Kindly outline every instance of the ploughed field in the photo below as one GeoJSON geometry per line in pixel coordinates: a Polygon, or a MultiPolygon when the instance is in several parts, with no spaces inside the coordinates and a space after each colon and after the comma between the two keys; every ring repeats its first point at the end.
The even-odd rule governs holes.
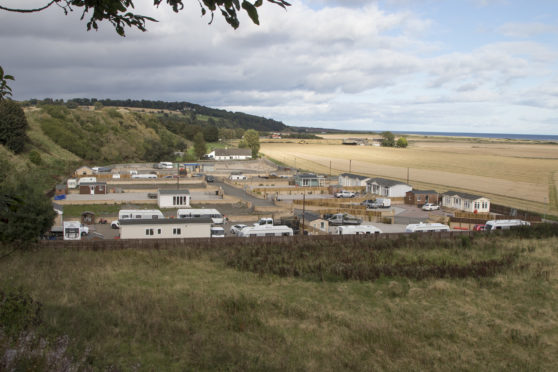
{"type": "Polygon", "coordinates": [[[350,146],[342,145],[337,141],[329,140],[336,144],[288,143],[262,143],[260,151],[267,156],[288,165],[307,170],[329,174],[331,165],[331,174],[349,172],[378,177],[393,178],[406,181],[409,173],[409,183],[416,188],[434,188],[441,192],[450,189],[490,196],[494,202],[542,212],[546,212],[546,202],[550,200],[550,209],[558,210],[555,191],[558,168],[558,145],[547,144],[509,143],[502,141],[465,141],[454,140],[446,142],[436,141],[417,141],[411,140],[408,148],[404,149],[367,146],[350,146]]]}

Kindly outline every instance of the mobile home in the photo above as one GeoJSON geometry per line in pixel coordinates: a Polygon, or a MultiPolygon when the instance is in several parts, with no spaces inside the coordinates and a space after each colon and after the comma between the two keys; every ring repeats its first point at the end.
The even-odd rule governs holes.
{"type": "Polygon", "coordinates": [[[450,226],[439,223],[420,223],[418,224],[410,224],[406,226],[406,232],[435,232],[450,231],[450,226]]]}
{"type": "Polygon", "coordinates": [[[485,230],[489,231],[490,230],[505,230],[509,229],[513,227],[526,226],[530,226],[530,222],[516,219],[513,220],[491,220],[486,222],[485,230]]]}
{"type": "Polygon", "coordinates": [[[163,213],[159,210],[119,210],[118,220],[133,219],[163,219],[164,217],[163,213]]]}
{"type": "Polygon", "coordinates": [[[222,214],[216,209],[178,209],[177,213],[177,217],[182,219],[193,218],[211,218],[214,224],[224,224],[224,218],[222,214]]]}
{"type": "Polygon", "coordinates": [[[192,238],[211,238],[211,219],[203,218],[182,219],[176,218],[164,218],[160,219],[126,219],[121,221],[120,228],[120,239],[169,239],[192,238]]]}

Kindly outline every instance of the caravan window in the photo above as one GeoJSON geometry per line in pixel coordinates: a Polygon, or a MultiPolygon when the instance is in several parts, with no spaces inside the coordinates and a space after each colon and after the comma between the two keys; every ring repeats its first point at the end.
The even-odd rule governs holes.
{"type": "Polygon", "coordinates": [[[181,235],[181,228],[173,228],[173,235],[181,235]]]}
{"type": "Polygon", "coordinates": [[[146,229],[146,235],[154,235],[154,233],[153,229],[146,229]]]}
{"type": "Polygon", "coordinates": [[[266,233],[265,236],[275,236],[275,233],[266,233]]]}
{"type": "Polygon", "coordinates": [[[281,235],[285,236],[289,236],[291,235],[287,232],[285,232],[281,235]]]}
{"type": "Polygon", "coordinates": [[[141,217],[141,214],[138,215],[137,214],[135,218],[137,219],[141,219],[142,215],[141,217]]]}

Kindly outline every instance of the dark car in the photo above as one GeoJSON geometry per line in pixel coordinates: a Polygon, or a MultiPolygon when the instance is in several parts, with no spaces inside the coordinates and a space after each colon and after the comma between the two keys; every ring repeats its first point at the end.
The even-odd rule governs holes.
{"type": "Polygon", "coordinates": [[[211,183],[209,182],[214,182],[215,179],[214,176],[210,175],[206,175],[205,180],[207,181],[205,182],[211,183]]]}

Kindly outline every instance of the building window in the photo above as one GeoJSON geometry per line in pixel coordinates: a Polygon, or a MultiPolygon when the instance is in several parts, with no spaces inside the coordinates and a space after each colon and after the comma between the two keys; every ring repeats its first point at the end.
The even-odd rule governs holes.
{"type": "Polygon", "coordinates": [[[465,202],[464,200],[464,208],[467,209],[470,207],[470,202],[466,200],[465,202]]]}
{"type": "Polygon", "coordinates": [[[154,230],[152,229],[146,229],[146,235],[154,235],[154,230]]]}
{"type": "Polygon", "coordinates": [[[488,209],[488,202],[482,202],[482,208],[484,209],[488,209]]]}
{"type": "Polygon", "coordinates": [[[181,235],[181,228],[173,228],[173,235],[181,235]]]}
{"type": "Polygon", "coordinates": [[[477,210],[480,208],[480,202],[474,202],[474,209],[477,210]]]}
{"type": "Polygon", "coordinates": [[[158,235],[162,234],[161,233],[161,229],[156,230],[158,231],[158,235]]]}

